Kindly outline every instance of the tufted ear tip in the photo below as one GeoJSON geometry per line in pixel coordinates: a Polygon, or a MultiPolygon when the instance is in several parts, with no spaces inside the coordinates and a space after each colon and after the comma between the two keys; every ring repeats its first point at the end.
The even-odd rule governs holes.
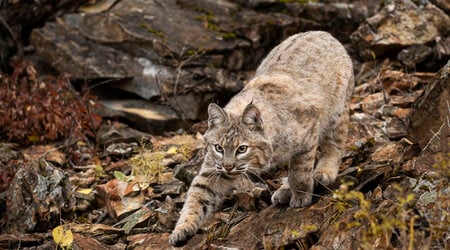
{"type": "Polygon", "coordinates": [[[263,124],[260,111],[259,110],[253,103],[249,103],[246,107],[241,118],[241,122],[246,125],[249,126],[254,129],[261,129],[263,124]]]}
{"type": "Polygon", "coordinates": [[[228,117],[225,111],[220,107],[216,104],[212,103],[208,106],[208,128],[213,128],[220,124],[221,124],[227,121],[228,119],[228,117]]]}

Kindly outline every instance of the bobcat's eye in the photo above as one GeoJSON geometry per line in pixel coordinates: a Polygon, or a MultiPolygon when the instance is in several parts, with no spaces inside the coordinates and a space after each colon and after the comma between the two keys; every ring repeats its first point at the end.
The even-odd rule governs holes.
{"type": "Polygon", "coordinates": [[[223,153],[223,149],[219,144],[215,144],[214,146],[215,150],[219,153],[223,153]]]}
{"type": "Polygon", "coordinates": [[[242,145],[238,147],[237,152],[238,154],[242,154],[246,152],[248,147],[246,145],[242,145]]]}

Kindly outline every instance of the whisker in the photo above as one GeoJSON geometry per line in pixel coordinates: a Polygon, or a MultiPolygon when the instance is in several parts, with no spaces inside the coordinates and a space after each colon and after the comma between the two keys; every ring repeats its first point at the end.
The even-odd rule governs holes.
{"type": "Polygon", "coordinates": [[[270,170],[265,169],[250,167],[247,168],[250,169],[256,172],[260,175],[263,174],[270,175],[272,174],[268,171],[270,170]]]}
{"type": "Polygon", "coordinates": [[[253,183],[252,179],[249,177],[247,173],[243,173],[243,176],[252,183],[253,183]]]}
{"type": "MultiPolygon", "coordinates": [[[[263,183],[265,183],[265,180],[262,178],[261,178],[259,174],[254,172],[254,169],[252,169],[248,168],[247,171],[248,173],[253,174],[251,175],[257,178],[257,179],[263,183]]],[[[251,178],[250,175],[249,177],[251,178]]]]}

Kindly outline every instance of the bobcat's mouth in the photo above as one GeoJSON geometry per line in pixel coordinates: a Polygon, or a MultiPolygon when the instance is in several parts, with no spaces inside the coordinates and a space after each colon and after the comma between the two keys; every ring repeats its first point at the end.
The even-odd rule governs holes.
{"type": "Polygon", "coordinates": [[[247,168],[247,164],[245,163],[243,164],[238,166],[233,168],[233,169],[229,171],[227,170],[219,164],[217,164],[215,165],[216,169],[217,172],[223,175],[232,176],[234,176],[242,174],[246,172],[247,168]]]}

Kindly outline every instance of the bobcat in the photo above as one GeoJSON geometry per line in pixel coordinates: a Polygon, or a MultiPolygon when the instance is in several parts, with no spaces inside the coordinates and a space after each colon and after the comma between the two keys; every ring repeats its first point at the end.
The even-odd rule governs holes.
{"type": "Polygon", "coordinates": [[[311,31],[291,36],[272,50],[257,69],[254,77],[223,109],[214,103],[208,106],[208,128],[204,135],[207,151],[200,172],[194,179],[187,194],[187,198],[176,226],[170,237],[169,242],[174,245],[181,245],[192,236],[207,217],[219,207],[225,196],[229,194],[246,173],[288,163],[288,177],[283,179],[282,186],[273,193],[271,200],[274,205],[285,204],[295,208],[311,205],[314,183],[330,184],[335,180],[341,160],[341,152],[347,132],[348,114],[348,104],[354,85],[353,69],[352,62],[341,43],[328,33],[320,31],[311,31]]]}

